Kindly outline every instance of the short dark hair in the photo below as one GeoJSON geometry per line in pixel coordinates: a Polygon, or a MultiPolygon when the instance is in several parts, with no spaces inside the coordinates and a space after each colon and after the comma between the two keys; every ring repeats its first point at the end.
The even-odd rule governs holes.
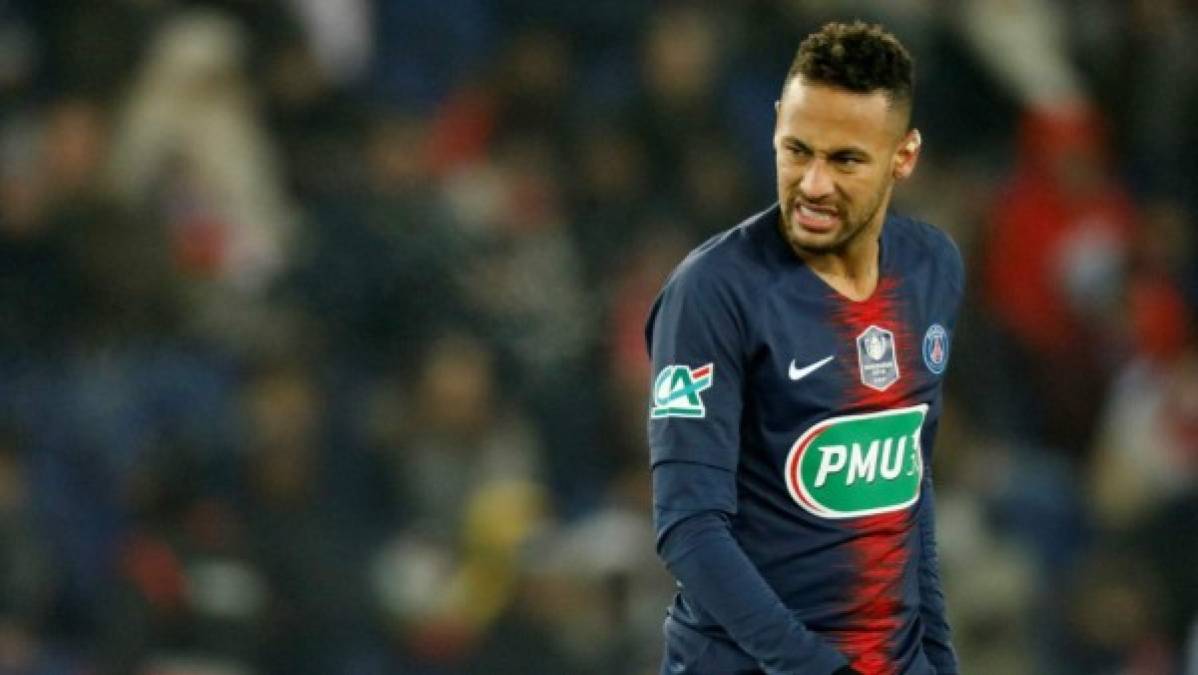
{"type": "Polygon", "coordinates": [[[914,80],[914,65],[911,55],[895,36],[876,24],[867,24],[859,20],[850,24],[838,22],[826,23],[820,30],[806,37],[800,45],[789,71],[783,89],[796,76],[801,76],[805,82],[830,86],[860,93],[885,92],[893,106],[910,108],[913,102],[914,80]]]}

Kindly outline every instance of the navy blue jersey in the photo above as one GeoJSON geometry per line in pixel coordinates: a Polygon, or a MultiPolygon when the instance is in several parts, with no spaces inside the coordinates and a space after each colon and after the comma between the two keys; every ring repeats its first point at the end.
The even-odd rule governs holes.
{"type": "Polygon", "coordinates": [[[679,591],[667,618],[667,648],[673,672],[688,673],[831,672],[846,662],[864,674],[956,672],[936,567],[930,458],[941,409],[941,388],[964,284],[959,251],[946,235],[929,225],[890,213],[881,231],[878,287],[866,301],[851,301],[833,290],[794,253],[780,231],[776,206],[700,245],[673,272],[650,313],[647,330],[654,377],[649,425],[658,547],[671,546],[667,564],[679,579],[679,591]],[[702,515],[726,530],[739,551],[703,559],[701,545],[709,533],[685,529],[702,515]],[[780,606],[794,622],[786,635],[750,622],[780,606]],[[713,576],[712,567],[729,569],[728,576],[713,576]]]}

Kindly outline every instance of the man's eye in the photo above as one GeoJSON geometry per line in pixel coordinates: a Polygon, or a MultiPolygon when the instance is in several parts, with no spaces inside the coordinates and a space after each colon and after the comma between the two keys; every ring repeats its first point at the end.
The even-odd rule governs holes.
{"type": "Polygon", "coordinates": [[[835,162],[840,165],[845,167],[852,168],[859,166],[862,162],[861,158],[854,156],[840,156],[835,158],[835,162]]]}

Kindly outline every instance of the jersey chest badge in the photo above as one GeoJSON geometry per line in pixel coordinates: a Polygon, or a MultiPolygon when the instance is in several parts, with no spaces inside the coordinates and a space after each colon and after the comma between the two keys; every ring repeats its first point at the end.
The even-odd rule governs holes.
{"type": "Polygon", "coordinates": [[[931,372],[938,375],[943,373],[947,364],[949,343],[946,329],[938,323],[934,323],[928,329],[924,337],[922,352],[925,364],[931,372]]]}
{"type": "Polygon", "coordinates": [[[900,375],[897,361],[895,340],[892,332],[872,324],[856,338],[861,382],[866,386],[879,391],[884,391],[898,380],[900,375]]]}

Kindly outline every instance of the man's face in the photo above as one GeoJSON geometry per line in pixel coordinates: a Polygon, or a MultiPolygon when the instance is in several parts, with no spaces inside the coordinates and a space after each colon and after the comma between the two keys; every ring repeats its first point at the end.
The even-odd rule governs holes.
{"type": "Polygon", "coordinates": [[[814,254],[838,253],[866,233],[878,233],[895,181],[904,178],[912,172],[919,152],[919,133],[906,129],[906,111],[893,109],[884,92],[864,94],[805,82],[797,76],[785,88],[779,104],[773,141],[776,158],[778,193],[785,236],[794,248],[814,254]]]}

